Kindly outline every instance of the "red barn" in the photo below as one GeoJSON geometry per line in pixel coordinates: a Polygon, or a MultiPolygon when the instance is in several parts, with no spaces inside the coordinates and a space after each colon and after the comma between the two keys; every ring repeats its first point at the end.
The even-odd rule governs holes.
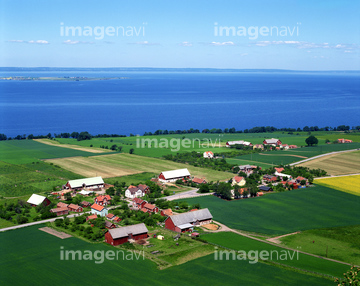
{"type": "Polygon", "coordinates": [[[264,145],[270,145],[275,146],[282,145],[282,142],[278,139],[272,138],[270,139],[265,139],[263,142],[264,145]]]}
{"type": "Polygon", "coordinates": [[[35,194],[34,194],[28,199],[27,203],[28,203],[32,206],[38,206],[42,204],[42,205],[47,206],[51,203],[49,199],[43,196],[35,194]]]}
{"type": "Polygon", "coordinates": [[[129,240],[133,240],[146,239],[148,236],[148,230],[145,225],[144,223],[139,224],[123,227],[111,229],[107,232],[105,234],[105,242],[114,246],[129,242],[129,240]]]}
{"type": "Polygon", "coordinates": [[[65,215],[67,215],[69,212],[67,207],[61,207],[59,208],[51,209],[50,212],[54,213],[58,216],[65,215]]]}
{"type": "Polygon", "coordinates": [[[181,169],[169,171],[162,172],[158,177],[159,181],[166,182],[174,182],[180,179],[182,180],[189,179],[191,175],[190,174],[187,168],[183,169],[181,169]]]}
{"type": "Polygon", "coordinates": [[[210,212],[207,208],[199,210],[170,216],[165,220],[165,228],[178,232],[181,232],[192,231],[194,226],[196,226],[211,223],[213,218],[210,212]]]}
{"type": "Polygon", "coordinates": [[[73,204],[69,204],[71,205],[68,205],[68,210],[74,212],[82,212],[83,210],[83,208],[81,206],[73,204]]]}

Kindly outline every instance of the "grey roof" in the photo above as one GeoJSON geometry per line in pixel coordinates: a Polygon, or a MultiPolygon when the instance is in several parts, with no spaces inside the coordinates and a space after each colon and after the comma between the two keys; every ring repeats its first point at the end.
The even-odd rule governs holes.
{"type": "Polygon", "coordinates": [[[144,233],[147,233],[148,231],[148,230],[143,222],[139,224],[128,226],[122,227],[109,230],[109,232],[113,239],[121,238],[123,237],[127,237],[129,234],[136,235],[144,233]]]}
{"type": "Polygon", "coordinates": [[[260,186],[259,189],[263,191],[269,191],[271,188],[267,186],[260,186]]]}
{"type": "Polygon", "coordinates": [[[251,165],[247,164],[248,165],[240,165],[239,168],[242,169],[246,169],[244,168],[248,169],[251,169],[252,168],[251,165]]]}
{"type": "Polygon", "coordinates": [[[275,144],[280,140],[278,139],[272,138],[270,139],[265,139],[266,143],[269,144],[275,144]]]}
{"type": "Polygon", "coordinates": [[[199,210],[185,213],[170,216],[169,218],[171,218],[176,227],[184,224],[196,222],[197,220],[201,221],[202,220],[206,220],[211,219],[213,218],[210,212],[207,208],[199,210]]]}
{"type": "Polygon", "coordinates": [[[177,227],[181,229],[184,229],[193,227],[193,225],[189,223],[185,223],[187,224],[178,225],[177,227]]]}

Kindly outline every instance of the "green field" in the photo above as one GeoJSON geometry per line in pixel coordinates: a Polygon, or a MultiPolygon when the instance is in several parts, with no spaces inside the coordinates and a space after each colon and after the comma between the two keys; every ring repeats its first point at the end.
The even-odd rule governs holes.
{"type": "MultiPolygon", "coordinates": [[[[298,268],[307,271],[314,272],[339,277],[350,268],[350,266],[326,260],[301,253],[293,255],[294,251],[290,251],[291,255],[287,255],[283,257],[279,256],[285,250],[279,247],[255,240],[230,232],[222,232],[218,233],[206,234],[201,237],[208,241],[237,251],[241,250],[246,252],[253,251],[258,251],[259,254],[262,249],[271,253],[271,251],[278,252],[279,255],[274,254],[271,260],[269,256],[269,262],[273,261],[279,263],[289,266],[298,268]]],[[[295,245],[294,249],[298,249],[295,245]]]]}
{"type": "Polygon", "coordinates": [[[318,228],[342,226],[359,224],[360,220],[358,215],[358,211],[360,202],[360,197],[322,186],[317,186],[309,188],[294,190],[281,193],[276,193],[270,194],[260,197],[238,200],[228,201],[222,200],[214,196],[207,196],[185,199],[190,204],[194,204],[199,203],[202,208],[209,208],[215,220],[220,222],[232,228],[253,232],[271,235],[279,235],[293,232],[318,228]]]}
{"type": "Polygon", "coordinates": [[[255,165],[260,163],[268,167],[279,165],[285,165],[306,159],[312,157],[323,154],[331,152],[347,150],[360,148],[360,143],[350,143],[348,144],[331,144],[300,148],[296,149],[288,150],[283,150],[266,152],[240,156],[233,158],[227,160],[227,162],[233,164],[237,164],[237,159],[241,160],[241,163],[247,162],[249,164],[253,164],[255,165]]]}
{"type": "Polygon", "coordinates": [[[128,285],[141,284],[174,285],[178,284],[185,285],[310,285],[332,285],[331,281],[260,263],[250,264],[246,261],[215,261],[213,254],[186,263],[163,270],[157,270],[155,264],[148,260],[106,260],[102,263],[95,264],[95,260],[60,260],[60,247],[64,247],[64,250],[78,250],[83,251],[88,250],[92,251],[101,250],[105,251],[119,249],[103,244],[91,244],[75,238],[60,239],[44,232],[38,230],[42,225],[0,233],[0,243],[2,247],[2,254],[0,258],[0,285],[48,285],[50,280],[52,285],[92,285],[115,284],[128,285]],[[26,243],[23,242],[26,236],[26,243]]]}
{"type": "MultiPolygon", "coordinates": [[[[273,138],[278,138],[285,144],[302,146],[306,145],[304,140],[309,136],[307,132],[294,132],[294,134],[287,134],[287,132],[276,132],[272,133],[236,133],[232,134],[228,133],[218,134],[201,133],[162,135],[152,136],[143,136],[100,138],[92,138],[91,140],[79,141],[75,139],[65,138],[56,138],[57,141],[63,144],[68,144],[86,147],[93,145],[93,148],[100,148],[102,145],[110,147],[114,144],[124,147],[121,152],[128,153],[131,148],[135,149],[135,154],[144,156],[155,157],[160,157],[172,153],[172,149],[177,149],[175,145],[171,146],[169,142],[173,139],[181,139],[185,138],[191,140],[190,148],[184,148],[182,145],[177,152],[182,152],[193,151],[202,152],[210,150],[214,152],[223,152],[230,151],[230,149],[224,147],[226,142],[228,141],[243,140],[249,141],[255,144],[261,144],[264,139],[273,138]],[[168,148],[147,148],[150,146],[142,147],[137,147],[137,140],[143,140],[141,139],[158,140],[158,144],[162,141],[166,140],[168,148]],[[219,145],[223,147],[219,148],[219,145]]],[[[324,145],[326,139],[333,141],[339,138],[345,138],[353,140],[355,142],[360,142],[360,134],[345,134],[342,132],[312,132],[319,140],[319,145],[324,145]]]]}
{"type": "Polygon", "coordinates": [[[280,240],[288,247],[301,247],[301,250],[318,255],[324,256],[357,265],[360,265],[360,225],[354,225],[356,226],[351,226],[332,228],[317,229],[305,231],[298,234],[285,237],[280,240]]]}
{"type": "Polygon", "coordinates": [[[24,164],[31,163],[39,159],[62,158],[66,157],[81,156],[90,156],[94,155],[93,153],[76,150],[65,148],[61,148],[48,145],[44,144],[31,140],[13,140],[9,141],[0,141],[0,161],[7,162],[13,164],[24,164]]]}

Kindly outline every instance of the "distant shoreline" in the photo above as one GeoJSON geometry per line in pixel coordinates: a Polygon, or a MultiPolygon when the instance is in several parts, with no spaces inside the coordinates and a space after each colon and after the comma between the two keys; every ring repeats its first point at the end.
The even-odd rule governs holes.
{"type": "Polygon", "coordinates": [[[10,80],[17,81],[92,81],[103,80],[122,79],[128,79],[128,77],[93,77],[71,77],[67,76],[59,77],[28,77],[16,76],[14,77],[0,77],[0,80],[5,80],[12,81],[10,80]]]}

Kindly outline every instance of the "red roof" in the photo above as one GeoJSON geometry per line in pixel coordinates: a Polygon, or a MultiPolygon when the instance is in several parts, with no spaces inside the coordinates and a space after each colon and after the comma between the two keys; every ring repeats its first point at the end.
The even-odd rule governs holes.
{"type": "Polygon", "coordinates": [[[147,202],[144,206],[144,208],[148,209],[153,210],[157,207],[156,206],[148,203],[147,202]]]}
{"type": "Polygon", "coordinates": [[[89,206],[91,203],[87,201],[83,201],[80,203],[84,206],[89,206]]]}
{"type": "Polygon", "coordinates": [[[92,205],[91,208],[101,212],[104,208],[104,207],[99,205],[95,203],[95,204],[92,205]]]}
{"type": "Polygon", "coordinates": [[[303,180],[306,180],[306,178],[299,176],[295,179],[301,181],[303,180]]]}
{"type": "Polygon", "coordinates": [[[285,170],[283,169],[285,168],[280,167],[282,168],[276,168],[275,166],[275,170],[279,173],[280,173],[285,170]]]}
{"type": "Polygon", "coordinates": [[[237,183],[243,180],[244,178],[245,177],[235,176],[234,179],[237,183]]]}
{"type": "Polygon", "coordinates": [[[59,208],[67,207],[69,205],[62,202],[59,202],[57,205],[58,209],[59,208]]]}
{"type": "Polygon", "coordinates": [[[114,219],[114,221],[118,222],[122,220],[120,218],[116,216],[114,219]]]}
{"type": "Polygon", "coordinates": [[[141,212],[142,210],[145,214],[146,212],[147,214],[148,210],[144,208],[141,208],[141,212]]]}
{"type": "Polygon", "coordinates": [[[195,184],[196,183],[200,184],[205,182],[205,183],[207,182],[203,179],[197,178],[196,177],[192,180],[195,184]]]}
{"type": "Polygon", "coordinates": [[[105,216],[109,219],[111,219],[115,217],[115,216],[116,215],[110,213],[105,216]]]}
{"type": "Polygon", "coordinates": [[[67,207],[73,209],[78,209],[81,207],[79,205],[71,204],[67,207]]]}
{"type": "Polygon", "coordinates": [[[195,208],[195,209],[190,210],[190,212],[199,210],[195,208]]]}
{"type": "Polygon", "coordinates": [[[169,216],[173,215],[172,209],[168,208],[170,209],[166,209],[162,210],[162,213],[167,216],[169,216]]]}
{"type": "Polygon", "coordinates": [[[97,215],[95,214],[93,215],[91,215],[87,217],[87,220],[96,219],[97,217],[97,215]]]}
{"type": "Polygon", "coordinates": [[[138,204],[140,204],[144,202],[145,201],[141,199],[137,197],[133,199],[133,203],[134,202],[138,204]]]}
{"type": "Polygon", "coordinates": [[[100,202],[101,202],[106,198],[107,201],[111,200],[111,199],[110,195],[104,195],[106,196],[100,195],[97,197],[95,198],[100,202]]]}
{"type": "Polygon", "coordinates": [[[60,208],[51,209],[51,212],[55,213],[60,212],[67,211],[68,210],[67,207],[58,207],[60,208]]]}

